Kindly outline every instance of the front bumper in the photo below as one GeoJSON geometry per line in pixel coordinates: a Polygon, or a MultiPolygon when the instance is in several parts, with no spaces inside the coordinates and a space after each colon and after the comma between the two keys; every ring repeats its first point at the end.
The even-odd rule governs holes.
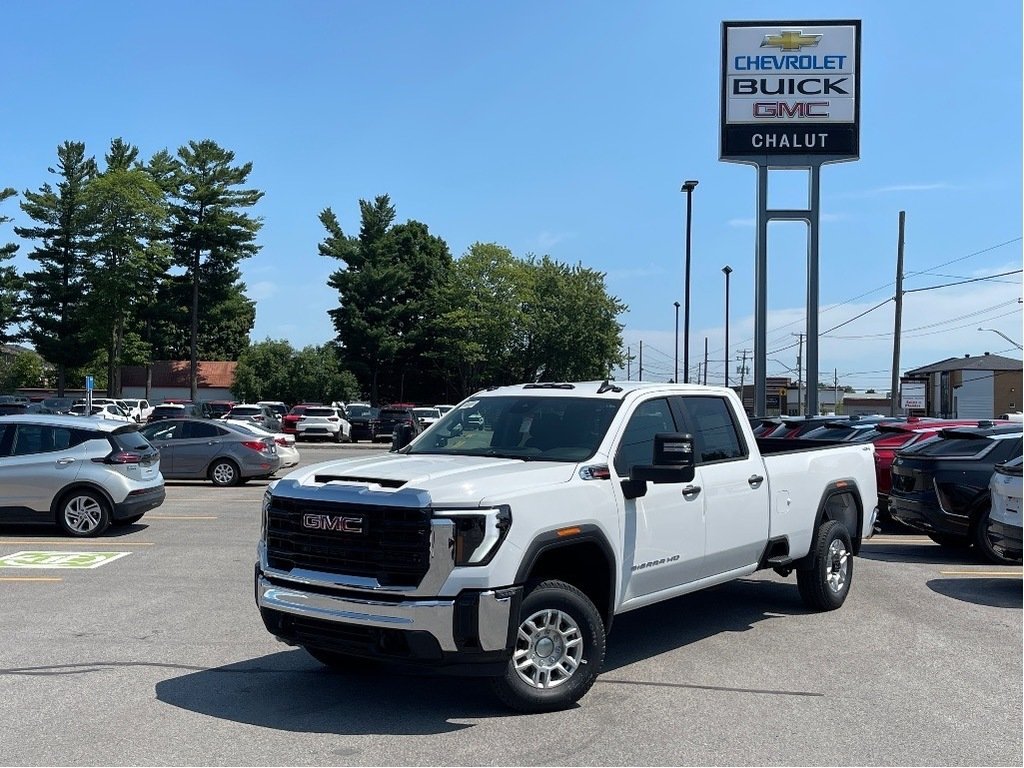
{"type": "Polygon", "coordinates": [[[166,495],[165,487],[162,482],[159,486],[130,492],[123,502],[113,504],[112,519],[119,520],[143,514],[147,511],[158,507],[164,502],[166,495]]]}
{"type": "Polygon", "coordinates": [[[992,547],[1000,556],[1010,559],[1020,560],[1024,554],[1024,544],[1022,544],[1022,528],[1004,523],[990,518],[988,525],[987,534],[992,547]]]}

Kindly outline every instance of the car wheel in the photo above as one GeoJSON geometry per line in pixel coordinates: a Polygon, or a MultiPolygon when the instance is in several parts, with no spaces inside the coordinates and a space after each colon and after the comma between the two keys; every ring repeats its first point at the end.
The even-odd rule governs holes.
{"type": "Polygon", "coordinates": [[[814,539],[807,567],[797,570],[797,580],[800,596],[807,607],[815,610],[824,611],[837,609],[842,605],[848,595],[853,576],[853,556],[850,536],[845,526],[837,521],[826,521],[818,529],[814,539]]]}
{"type": "Polygon", "coordinates": [[[134,524],[141,520],[144,515],[144,514],[133,515],[129,517],[113,520],[111,521],[111,525],[117,527],[126,527],[134,524]]]}
{"type": "Polygon", "coordinates": [[[110,524],[110,510],[106,499],[96,491],[78,489],[69,493],[62,498],[58,508],[57,521],[64,532],[73,537],[96,537],[103,533],[110,524]]]}
{"type": "Polygon", "coordinates": [[[225,487],[235,486],[240,483],[240,473],[236,464],[232,461],[225,459],[221,459],[214,462],[209,469],[209,477],[214,486],[225,487]]]}
{"type": "Polygon", "coordinates": [[[538,583],[526,595],[521,604],[519,624],[513,654],[503,675],[492,680],[492,686],[498,698],[513,710],[534,713],[555,711],[567,708],[582,698],[595,682],[604,660],[606,636],[601,616],[589,598],[572,585],[555,580],[538,583]]]}
{"type": "Polygon", "coordinates": [[[334,442],[338,443],[342,443],[344,438],[343,433],[340,428],[334,436],[334,442]]]}
{"type": "Polygon", "coordinates": [[[1020,561],[1000,555],[993,547],[988,535],[989,520],[991,511],[991,503],[987,503],[979,509],[973,530],[974,543],[978,551],[989,562],[1001,564],[1016,564],[1020,561]]]}

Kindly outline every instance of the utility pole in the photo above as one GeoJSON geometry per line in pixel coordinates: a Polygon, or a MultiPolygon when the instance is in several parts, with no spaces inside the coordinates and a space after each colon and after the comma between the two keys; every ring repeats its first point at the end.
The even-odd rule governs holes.
{"type": "Polygon", "coordinates": [[[903,295],[904,241],[905,219],[905,211],[899,211],[896,279],[895,312],[893,351],[890,398],[891,402],[890,415],[896,416],[898,411],[898,397],[901,327],[903,295]]]}
{"type": "Polygon", "coordinates": [[[627,381],[631,380],[631,359],[632,361],[631,352],[631,347],[627,345],[627,381]]]}
{"type": "Polygon", "coordinates": [[[834,402],[833,413],[838,414],[838,378],[837,367],[834,371],[834,402]]]}
{"type": "Polygon", "coordinates": [[[639,373],[638,380],[643,382],[643,342],[644,341],[640,340],[639,345],[639,373]]]}
{"type": "Polygon", "coordinates": [[[799,337],[799,342],[797,360],[797,366],[798,380],[797,384],[798,394],[798,415],[804,415],[802,390],[803,386],[802,373],[802,367],[803,345],[804,333],[794,333],[793,335],[799,337]]]}
{"type": "Polygon", "coordinates": [[[708,366],[708,337],[705,337],[704,354],[704,364],[703,383],[706,387],[707,384],[708,366]]]}

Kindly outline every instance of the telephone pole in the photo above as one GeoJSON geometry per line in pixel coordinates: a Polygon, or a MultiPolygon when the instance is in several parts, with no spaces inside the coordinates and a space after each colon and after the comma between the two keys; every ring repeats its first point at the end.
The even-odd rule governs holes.
{"type": "MultiPolygon", "coordinates": [[[[745,384],[746,362],[747,357],[751,350],[743,349],[742,351],[742,357],[738,354],[735,359],[741,359],[741,364],[739,368],[740,378],[740,391],[739,391],[741,402],[743,405],[745,394],[745,384]]],[[[728,358],[725,365],[729,364],[728,358]]]]}
{"type": "Polygon", "coordinates": [[[643,342],[644,341],[640,340],[639,345],[639,373],[638,380],[643,382],[643,342]]]}
{"type": "Polygon", "coordinates": [[[708,366],[708,337],[705,337],[704,354],[704,362],[703,383],[706,387],[707,384],[708,366]]]}
{"type": "Polygon", "coordinates": [[[837,367],[834,371],[834,396],[833,413],[838,415],[838,378],[837,367]]]}
{"type": "Polygon", "coordinates": [[[802,367],[803,345],[804,333],[794,333],[790,335],[799,336],[799,342],[797,360],[797,366],[798,380],[797,384],[798,394],[798,415],[804,415],[803,410],[803,395],[802,390],[803,386],[802,373],[802,367]]]}
{"type": "Polygon", "coordinates": [[[899,379],[900,345],[903,295],[904,241],[905,217],[905,211],[899,211],[896,281],[894,334],[890,398],[891,402],[890,415],[896,416],[898,412],[898,403],[899,395],[898,391],[899,379]]]}
{"type": "Polygon", "coordinates": [[[627,381],[631,380],[631,359],[632,361],[631,352],[631,347],[627,345],[627,381]]]}

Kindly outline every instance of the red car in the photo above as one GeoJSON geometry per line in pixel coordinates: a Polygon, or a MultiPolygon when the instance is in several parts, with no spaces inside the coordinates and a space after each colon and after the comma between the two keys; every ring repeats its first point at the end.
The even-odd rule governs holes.
{"type": "Polygon", "coordinates": [[[885,422],[875,425],[872,431],[876,434],[866,438],[863,442],[873,442],[875,449],[875,462],[880,514],[888,512],[888,499],[891,488],[891,466],[897,452],[914,444],[920,443],[934,438],[942,429],[961,426],[979,426],[985,423],[1000,424],[1009,422],[993,421],[966,420],[912,419],[907,421],[885,422]]]}
{"type": "Polygon", "coordinates": [[[294,406],[287,414],[282,417],[282,432],[289,434],[297,434],[297,430],[296,426],[298,422],[307,408],[321,406],[321,403],[303,403],[294,406]]]}

